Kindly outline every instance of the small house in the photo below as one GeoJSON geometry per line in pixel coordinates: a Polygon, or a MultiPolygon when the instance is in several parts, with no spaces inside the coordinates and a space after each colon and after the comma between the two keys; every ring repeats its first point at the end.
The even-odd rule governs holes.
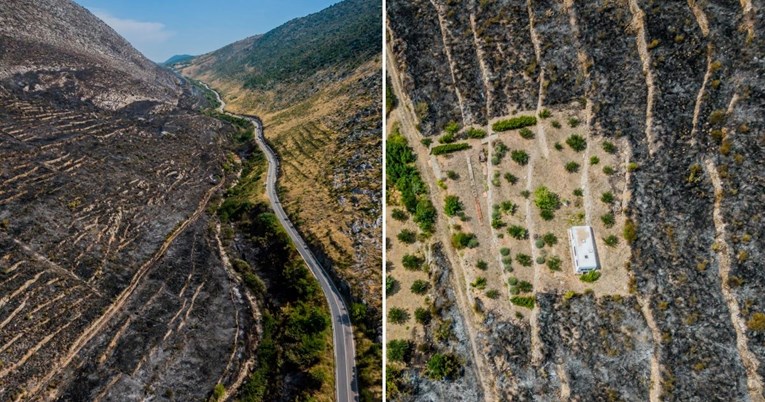
{"type": "Polygon", "coordinates": [[[593,231],[590,226],[574,226],[569,229],[568,234],[571,248],[571,252],[574,269],[575,274],[582,274],[599,268],[597,253],[595,244],[593,231]]]}

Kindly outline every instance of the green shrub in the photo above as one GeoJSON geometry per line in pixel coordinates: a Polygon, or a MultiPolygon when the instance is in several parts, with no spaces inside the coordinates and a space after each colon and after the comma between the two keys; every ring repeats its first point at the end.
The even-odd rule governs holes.
{"type": "Polygon", "coordinates": [[[438,140],[440,144],[450,144],[455,142],[456,140],[454,134],[448,133],[443,135],[438,139],[438,140]]]}
{"type": "Polygon", "coordinates": [[[565,164],[565,170],[569,172],[570,173],[575,173],[579,171],[580,166],[578,163],[571,161],[565,164]]]}
{"type": "Polygon", "coordinates": [[[512,215],[514,215],[517,209],[517,205],[511,201],[502,201],[500,205],[501,210],[505,213],[512,215]]]}
{"type": "Polygon", "coordinates": [[[477,238],[475,234],[458,231],[452,235],[452,244],[454,248],[459,250],[466,248],[474,248],[478,246],[478,242],[477,238]]]}
{"type": "Polygon", "coordinates": [[[504,174],[504,176],[505,180],[512,185],[516,184],[518,182],[518,178],[512,174],[508,172],[504,174]]]}
{"type": "Polygon", "coordinates": [[[517,255],[516,253],[516,260],[521,266],[528,267],[532,266],[532,257],[528,255],[522,253],[518,253],[517,255]]]}
{"type": "Polygon", "coordinates": [[[404,243],[408,244],[412,244],[416,242],[416,233],[413,231],[407,229],[403,229],[397,236],[398,240],[404,243]]]}
{"type": "Polygon", "coordinates": [[[454,135],[459,131],[461,127],[459,123],[455,121],[449,121],[444,128],[444,131],[449,134],[454,135]]]}
{"type": "Polygon", "coordinates": [[[583,282],[590,283],[597,281],[600,278],[601,274],[599,270],[593,270],[581,275],[579,279],[583,282]]]}
{"type": "Polygon", "coordinates": [[[545,244],[544,240],[540,238],[536,240],[535,241],[535,246],[540,249],[544,248],[545,244]]]}
{"type": "Polygon", "coordinates": [[[548,257],[546,264],[549,269],[553,271],[560,271],[561,269],[561,263],[562,263],[561,259],[557,256],[553,256],[549,258],[548,257]]]}
{"type": "Polygon", "coordinates": [[[519,281],[517,285],[517,287],[521,293],[527,293],[532,292],[533,288],[532,284],[526,281],[519,281]]]}
{"type": "Polygon", "coordinates": [[[561,144],[558,142],[557,141],[554,145],[554,148],[559,151],[562,151],[564,149],[562,144],[561,144]]]}
{"type": "Polygon", "coordinates": [[[421,144],[425,146],[426,147],[430,147],[430,146],[432,143],[432,139],[430,138],[424,138],[420,140],[421,144]]]}
{"type": "Polygon", "coordinates": [[[573,195],[577,197],[582,197],[583,195],[583,189],[579,188],[578,188],[573,191],[573,195]]]}
{"type": "Polygon", "coordinates": [[[481,270],[487,270],[488,268],[488,264],[486,261],[482,260],[478,260],[476,263],[476,268],[480,269],[481,270]]]}
{"type": "Polygon", "coordinates": [[[602,149],[606,152],[610,154],[615,154],[617,151],[617,147],[613,143],[608,141],[604,141],[602,144],[602,149]]]}
{"type": "Polygon", "coordinates": [[[514,238],[518,240],[528,239],[528,230],[522,226],[518,225],[513,225],[508,228],[508,234],[514,238]]]}
{"type": "Polygon", "coordinates": [[[427,367],[426,372],[429,377],[438,380],[442,380],[456,377],[461,372],[461,363],[456,355],[436,353],[430,359],[427,363],[427,367]]]}
{"type": "Polygon", "coordinates": [[[395,324],[402,324],[406,323],[409,319],[409,313],[403,309],[394,307],[388,310],[388,322],[395,324]]]}
{"type": "Polygon", "coordinates": [[[444,210],[445,214],[451,217],[457,215],[463,211],[463,205],[458,197],[453,195],[448,195],[445,199],[445,203],[444,210]]]}
{"type": "Polygon", "coordinates": [[[530,129],[526,128],[523,128],[519,130],[519,134],[522,138],[527,139],[532,139],[536,136],[535,135],[530,129]]]}
{"type": "Polygon", "coordinates": [[[487,284],[487,281],[485,277],[478,277],[471,283],[471,287],[473,287],[480,290],[484,290],[487,284]]]}
{"type": "Polygon", "coordinates": [[[546,245],[551,247],[557,244],[558,240],[557,236],[550,232],[546,232],[542,237],[542,239],[546,245]]]}
{"type": "Polygon", "coordinates": [[[496,171],[493,174],[493,176],[491,182],[493,186],[498,187],[501,185],[500,178],[500,172],[496,171]]]}
{"type": "Polygon", "coordinates": [[[473,128],[470,128],[466,130],[465,134],[470,138],[476,139],[480,139],[485,138],[487,134],[485,130],[473,128]]]}
{"type": "Polygon", "coordinates": [[[528,163],[529,159],[529,154],[522,150],[513,150],[511,153],[511,157],[513,161],[522,166],[526,165],[528,163]]]}
{"type": "Polygon", "coordinates": [[[398,281],[390,275],[386,275],[386,293],[391,293],[396,287],[398,283],[398,281]]]}
{"type": "Polygon", "coordinates": [[[224,396],[226,391],[224,385],[219,383],[215,385],[211,399],[213,401],[217,401],[215,402],[222,400],[223,396],[224,396]]]}
{"type": "Polygon", "coordinates": [[[510,277],[508,280],[508,284],[512,287],[517,285],[519,281],[516,277],[510,277]]]}
{"type": "Polygon", "coordinates": [[[389,361],[409,362],[413,349],[413,345],[410,341],[406,340],[390,340],[387,345],[387,357],[389,361]]]}
{"type": "Polygon", "coordinates": [[[415,280],[412,284],[410,288],[411,292],[415,294],[420,295],[424,294],[429,290],[430,286],[429,282],[428,282],[424,280],[415,280]]]}
{"type": "Polygon", "coordinates": [[[559,121],[557,120],[553,120],[552,122],[551,120],[551,125],[553,128],[560,129],[561,127],[561,125],[559,121]]]}
{"type": "Polygon", "coordinates": [[[580,120],[576,117],[571,117],[568,119],[568,123],[571,128],[575,128],[580,124],[580,120]]]}
{"type": "Polygon", "coordinates": [[[430,310],[420,307],[418,307],[415,311],[415,321],[420,324],[423,325],[428,325],[432,319],[432,315],[430,311],[430,310]]]}
{"type": "Polygon", "coordinates": [[[759,312],[754,312],[751,316],[747,321],[747,327],[750,331],[759,332],[765,332],[765,313],[759,312]]]}
{"type": "Polygon", "coordinates": [[[433,155],[439,155],[451,153],[471,148],[471,146],[467,143],[450,143],[452,144],[447,144],[436,146],[432,148],[430,153],[433,155]]]}
{"type": "Polygon", "coordinates": [[[613,227],[615,223],[615,218],[613,214],[614,213],[608,213],[606,214],[601,216],[601,220],[606,227],[609,228],[613,227]]]}
{"type": "Polygon", "coordinates": [[[447,178],[451,180],[456,180],[460,178],[459,174],[454,171],[450,170],[446,172],[446,174],[447,178]]]}
{"type": "Polygon", "coordinates": [[[549,109],[544,108],[543,110],[539,112],[539,117],[543,119],[544,119],[548,118],[552,116],[552,114],[549,109]]]}
{"type": "Polygon", "coordinates": [[[573,134],[566,139],[566,144],[570,146],[575,152],[580,152],[586,149],[587,144],[585,138],[579,135],[573,134]]]}
{"type": "Polygon", "coordinates": [[[507,256],[510,255],[511,251],[510,249],[506,247],[502,247],[500,250],[500,254],[503,256],[507,256]]]}
{"type": "Polygon", "coordinates": [[[498,299],[500,295],[499,291],[498,291],[495,289],[491,289],[486,292],[486,296],[491,299],[498,299]]]}
{"type": "Polygon", "coordinates": [[[414,222],[418,223],[419,228],[426,233],[431,233],[436,219],[437,213],[435,208],[429,198],[422,198],[417,202],[415,210],[414,222]]]}
{"type": "Polygon", "coordinates": [[[519,194],[524,198],[528,199],[531,193],[527,190],[522,190],[519,194]]]}
{"type": "Polygon", "coordinates": [[[542,214],[541,216],[546,220],[551,220],[554,216],[554,211],[560,208],[561,203],[558,195],[551,191],[547,187],[541,186],[534,190],[534,204],[541,210],[542,214]]]}
{"type": "Polygon", "coordinates": [[[612,204],[615,200],[615,198],[612,192],[609,191],[609,192],[602,193],[601,197],[601,201],[608,204],[612,204]]]}
{"type": "Polygon", "coordinates": [[[627,171],[629,172],[633,172],[639,168],[639,165],[635,162],[629,162],[627,166],[627,171]]]}
{"type": "Polygon", "coordinates": [[[493,148],[492,165],[499,165],[509,149],[501,140],[496,140],[493,144],[494,150],[493,148]]]}
{"type": "Polygon", "coordinates": [[[404,221],[408,220],[409,216],[407,213],[400,209],[397,209],[397,208],[392,210],[391,215],[393,219],[400,221],[404,221]]]}
{"type": "Polygon", "coordinates": [[[590,157],[590,165],[595,165],[599,164],[600,160],[599,157],[595,156],[591,156],[593,157],[590,157]]]}
{"type": "Polygon", "coordinates": [[[537,121],[536,117],[532,116],[523,115],[508,119],[495,122],[492,126],[493,131],[499,132],[531,126],[535,125],[537,121]]]}
{"type": "Polygon", "coordinates": [[[603,239],[604,243],[608,246],[613,247],[617,245],[618,245],[619,241],[618,237],[614,235],[609,235],[603,239]]]}
{"type": "Polygon", "coordinates": [[[709,122],[710,124],[715,126],[720,125],[724,123],[727,117],[727,115],[726,110],[722,109],[718,109],[711,112],[709,118],[709,122]]]}
{"type": "Polygon", "coordinates": [[[615,173],[615,170],[610,166],[604,166],[603,169],[603,173],[607,175],[611,175],[615,173]]]}
{"type": "Polygon", "coordinates": [[[510,299],[510,300],[512,304],[531,309],[533,309],[535,304],[535,300],[534,296],[515,296],[510,299]]]}
{"type": "Polygon", "coordinates": [[[425,262],[423,258],[413,255],[407,254],[402,257],[402,264],[405,269],[410,270],[416,271],[421,269],[423,264],[425,262]]]}
{"type": "Polygon", "coordinates": [[[627,219],[624,226],[623,231],[623,236],[628,244],[632,244],[636,240],[637,236],[637,229],[636,225],[632,219],[627,219]]]}

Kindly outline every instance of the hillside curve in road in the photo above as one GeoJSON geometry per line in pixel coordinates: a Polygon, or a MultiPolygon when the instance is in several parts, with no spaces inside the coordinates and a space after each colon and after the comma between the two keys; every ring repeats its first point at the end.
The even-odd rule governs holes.
{"type": "Polygon", "coordinates": [[[297,250],[319,283],[330,307],[335,359],[335,373],[336,401],[341,402],[347,402],[358,401],[359,397],[353,331],[349,313],[344,301],[339,291],[289,219],[280,202],[276,188],[280,164],[278,158],[265,139],[262,121],[257,116],[246,116],[229,113],[224,110],[226,105],[217,91],[204,84],[209,89],[214,93],[220,105],[217,111],[237,117],[247,119],[254,125],[256,132],[255,141],[266,156],[268,161],[268,171],[266,183],[267,196],[278,220],[291,239],[297,250]]]}

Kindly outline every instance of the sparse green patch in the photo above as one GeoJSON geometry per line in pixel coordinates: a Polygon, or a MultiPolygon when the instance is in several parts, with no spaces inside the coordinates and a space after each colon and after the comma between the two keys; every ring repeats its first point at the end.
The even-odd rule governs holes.
{"type": "Polygon", "coordinates": [[[612,142],[608,141],[604,141],[602,144],[602,149],[606,152],[610,154],[615,154],[617,151],[617,147],[612,142]]]}
{"type": "Polygon", "coordinates": [[[388,314],[388,322],[400,325],[406,323],[410,318],[409,314],[406,310],[399,308],[394,307],[389,309],[388,314]]]}
{"type": "Polygon", "coordinates": [[[546,262],[547,267],[551,270],[554,271],[560,271],[561,269],[562,260],[557,256],[553,256],[549,258],[548,258],[546,262]]]}
{"type": "Polygon", "coordinates": [[[525,166],[528,162],[529,161],[529,157],[528,153],[522,150],[513,150],[511,153],[511,159],[521,166],[525,166]]]}
{"type": "Polygon", "coordinates": [[[479,276],[471,283],[471,287],[475,288],[479,290],[483,290],[486,288],[487,284],[487,280],[485,277],[481,277],[479,276]]]}
{"type": "Polygon", "coordinates": [[[575,134],[571,134],[566,140],[566,144],[572,149],[577,152],[580,152],[585,150],[587,146],[586,140],[582,136],[575,134]]]}
{"type": "Polygon", "coordinates": [[[601,216],[601,220],[606,227],[609,228],[613,227],[615,224],[615,218],[613,213],[610,212],[606,214],[601,216]]]}
{"type": "Polygon", "coordinates": [[[444,210],[445,214],[451,217],[460,214],[463,210],[463,205],[460,200],[458,196],[448,195],[445,199],[445,203],[444,210]]]}
{"type": "Polygon", "coordinates": [[[466,248],[474,248],[479,245],[478,240],[475,234],[458,231],[452,235],[451,241],[454,248],[458,250],[466,248]]]}
{"type": "Polygon", "coordinates": [[[462,142],[464,143],[453,143],[436,146],[432,148],[430,153],[433,155],[440,155],[447,154],[460,151],[471,148],[470,144],[462,142]]]}
{"type": "Polygon", "coordinates": [[[415,243],[417,239],[416,238],[416,233],[413,231],[406,229],[402,229],[397,236],[398,240],[402,242],[402,243],[411,244],[415,243]]]}
{"type": "Polygon", "coordinates": [[[492,126],[493,131],[498,132],[506,131],[535,125],[537,121],[536,117],[532,116],[523,115],[495,122],[492,126]]]}
{"type": "Polygon", "coordinates": [[[517,253],[515,258],[518,263],[522,266],[525,267],[529,267],[533,265],[532,257],[526,254],[521,253],[517,253]]]}
{"type": "Polygon", "coordinates": [[[519,134],[522,138],[527,139],[532,139],[536,136],[535,135],[530,129],[526,128],[523,128],[519,130],[519,134]]]}
{"type": "Polygon", "coordinates": [[[533,309],[535,304],[535,300],[534,296],[513,296],[510,300],[512,304],[531,309],[533,309]]]}
{"type": "Polygon", "coordinates": [[[571,161],[565,164],[565,170],[570,173],[574,173],[578,172],[580,168],[580,164],[579,164],[575,162],[571,161]]]}
{"type": "Polygon", "coordinates": [[[415,255],[407,254],[402,257],[402,264],[405,269],[412,271],[417,271],[421,269],[425,261],[424,259],[415,255]]]}
{"type": "Polygon", "coordinates": [[[430,286],[429,282],[422,280],[418,279],[413,282],[410,288],[411,292],[415,294],[420,295],[424,294],[429,290],[430,286]]]}
{"type": "Polygon", "coordinates": [[[600,278],[601,274],[599,270],[593,270],[581,275],[579,277],[582,282],[591,283],[596,281],[600,278]]]}
{"type": "Polygon", "coordinates": [[[518,240],[528,239],[528,231],[525,227],[518,225],[511,225],[508,229],[508,234],[512,237],[518,240]]]}
{"type": "Polygon", "coordinates": [[[407,362],[411,359],[411,354],[414,348],[414,346],[410,341],[406,340],[390,340],[387,345],[387,357],[389,361],[407,362]]]}
{"type": "Polygon", "coordinates": [[[474,128],[470,128],[465,131],[465,133],[468,138],[479,139],[485,138],[487,134],[485,130],[474,128]]]}

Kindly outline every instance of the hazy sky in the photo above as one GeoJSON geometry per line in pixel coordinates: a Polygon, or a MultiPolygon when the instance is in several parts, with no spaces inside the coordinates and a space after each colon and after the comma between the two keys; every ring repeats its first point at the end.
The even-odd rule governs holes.
{"type": "Polygon", "coordinates": [[[154,61],[161,62],[176,54],[186,54],[199,55],[219,48],[246,37],[266,32],[292,19],[314,13],[340,1],[334,0],[74,0],[79,4],[85,7],[108,24],[129,41],[136,48],[154,61]]]}

